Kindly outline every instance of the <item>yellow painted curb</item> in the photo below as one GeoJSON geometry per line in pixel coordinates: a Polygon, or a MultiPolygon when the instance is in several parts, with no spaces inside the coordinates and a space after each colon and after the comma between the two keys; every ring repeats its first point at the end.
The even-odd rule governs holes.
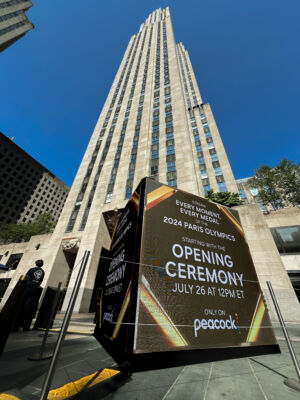
{"type": "MultiPolygon", "coordinates": [[[[67,384],[59,388],[51,390],[48,395],[47,400],[63,400],[75,395],[76,394],[85,389],[91,388],[95,385],[100,383],[120,373],[121,371],[104,368],[103,370],[94,372],[93,374],[83,377],[76,381],[67,384]]],[[[13,397],[12,400],[17,398],[13,397]]],[[[11,400],[8,397],[7,400],[11,400]]]]}
{"type": "MultiPolygon", "coordinates": [[[[65,333],[70,334],[80,334],[88,336],[92,336],[94,331],[86,332],[88,331],[69,331],[69,330],[65,333]]],[[[49,329],[49,332],[60,332],[61,329],[55,328],[51,328],[53,329],[49,329]]],[[[43,328],[39,328],[40,331],[45,331],[47,330],[43,328]]]]}

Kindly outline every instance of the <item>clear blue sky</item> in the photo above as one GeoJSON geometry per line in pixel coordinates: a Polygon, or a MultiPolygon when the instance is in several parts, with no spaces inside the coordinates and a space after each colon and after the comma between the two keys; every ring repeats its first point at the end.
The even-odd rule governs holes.
{"type": "Polygon", "coordinates": [[[263,0],[242,1],[238,0],[174,0],[166,1],[116,0],[111,2],[100,0],[80,0],[64,1],[52,0],[48,1],[34,1],[34,6],[26,13],[36,28],[0,55],[0,131],[10,137],[15,135],[15,142],[66,183],[71,185],[131,35],[136,33],[148,14],[157,8],[169,6],[176,40],[182,41],[189,52],[203,100],[211,104],[235,177],[239,178],[253,175],[253,169],[263,164],[276,165],[283,157],[299,163],[300,147],[299,121],[300,117],[300,54],[299,49],[300,27],[300,0],[263,0]]]}

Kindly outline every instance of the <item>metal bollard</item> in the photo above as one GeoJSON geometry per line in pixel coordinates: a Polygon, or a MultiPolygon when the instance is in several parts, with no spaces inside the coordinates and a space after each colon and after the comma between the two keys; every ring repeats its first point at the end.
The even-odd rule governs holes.
{"type": "Polygon", "coordinates": [[[298,381],[294,379],[290,378],[286,378],[284,381],[285,384],[290,387],[296,390],[300,391],[300,368],[290,339],[283,319],[277,300],[270,281],[266,281],[267,285],[271,295],[272,300],[274,304],[276,312],[280,322],[281,327],[283,331],[288,347],[290,354],[296,370],[297,375],[299,380],[298,381]]]}
{"type": "Polygon", "coordinates": [[[86,265],[91,251],[85,251],[80,268],[71,296],[63,321],[61,330],[59,334],[51,361],[44,381],[40,396],[40,400],[47,400],[48,394],[52,380],[55,369],[56,364],[61,347],[66,333],[73,310],[82,279],[85,271],[86,265]]]}

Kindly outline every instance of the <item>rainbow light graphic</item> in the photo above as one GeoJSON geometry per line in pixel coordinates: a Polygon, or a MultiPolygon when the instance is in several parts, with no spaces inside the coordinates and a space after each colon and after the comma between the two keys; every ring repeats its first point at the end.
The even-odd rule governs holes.
{"type": "Polygon", "coordinates": [[[248,335],[246,342],[256,342],[258,339],[262,324],[265,314],[266,310],[262,295],[260,293],[257,303],[256,307],[250,326],[251,326],[248,335]]]}
{"type": "Polygon", "coordinates": [[[118,335],[121,325],[128,307],[130,301],[131,295],[131,286],[132,286],[131,282],[130,282],[120,311],[112,336],[112,339],[116,339],[118,335]]]}
{"type": "Polygon", "coordinates": [[[147,194],[147,202],[146,209],[148,210],[165,200],[171,196],[175,193],[175,189],[164,185],[147,194]]]}
{"type": "Polygon", "coordinates": [[[167,343],[173,347],[180,347],[187,346],[188,344],[176,327],[172,320],[167,314],[158,300],[152,291],[148,282],[144,275],[142,275],[141,295],[140,299],[142,304],[146,310],[148,314],[157,325],[167,343]]]}

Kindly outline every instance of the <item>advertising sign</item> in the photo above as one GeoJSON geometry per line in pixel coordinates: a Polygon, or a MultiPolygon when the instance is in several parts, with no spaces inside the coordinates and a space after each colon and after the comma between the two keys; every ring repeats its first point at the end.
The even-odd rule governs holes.
{"type": "Polygon", "coordinates": [[[271,344],[276,342],[272,331],[264,327],[271,327],[255,270],[238,216],[237,212],[207,200],[155,182],[148,182],[145,198],[145,210],[139,274],[139,298],[134,352],[168,351],[180,349],[271,344]]]}
{"type": "Polygon", "coordinates": [[[145,357],[151,355],[151,363],[147,364],[149,369],[153,368],[153,360],[159,361],[160,366],[180,365],[197,362],[269,353],[279,351],[246,240],[236,211],[199,197],[159,183],[147,178],[142,181],[140,187],[139,218],[135,210],[135,220],[135,235],[128,229],[128,221],[122,225],[122,219],[118,224],[112,244],[112,255],[106,278],[103,300],[103,305],[110,297],[105,297],[105,289],[111,297],[111,291],[122,282],[119,300],[115,293],[110,308],[106,308],[102,313],[103,329],[113,340],[118,329],[123,329],[122,344],[123,353],[131,365],[143,364],[145,370],[145,357]],[[164,361],[163,353],[169,361],[164,361]]]}
{"type": "Polygon", "coordinates": [[[132,305],[135,301],[137,293],[138,261],[138,256],[137,245],[139,241],[137,237],[138,231],[138,217],[139,203],[138,188],[133,197],[127,204],[124,210],[119,217],[113,235],[109,252],[102,253],[99,266],[101,274],[101,293],[99,293],[100,300],[97,326],[95,330],[95,336],[100,342],[112,355],[119,363],[132,351],[132,347],[135,319],[135,313],[132,305]]]}

